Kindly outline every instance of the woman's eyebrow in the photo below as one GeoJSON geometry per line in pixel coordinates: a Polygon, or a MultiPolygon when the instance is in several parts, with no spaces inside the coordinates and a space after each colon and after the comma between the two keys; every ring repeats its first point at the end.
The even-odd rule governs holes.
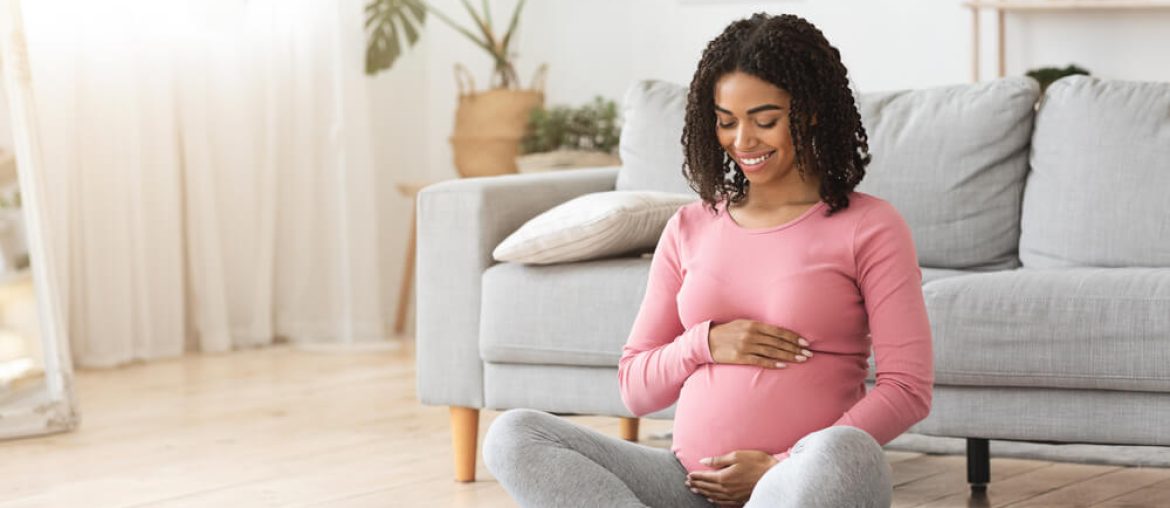
{"type": "MultiPolygon", "coordinates": [[[[773,104],[766,104],[764,105],[757,106],[748,110],[746,114],[751,115],[762,111],[775,110],[782,110],[783,108],[777,105],[773,104]]],[[[734,114],[729,111],[723,108],[718,105],[714,105],[715,109],[723,113],[728,114],[734,114]]]]}

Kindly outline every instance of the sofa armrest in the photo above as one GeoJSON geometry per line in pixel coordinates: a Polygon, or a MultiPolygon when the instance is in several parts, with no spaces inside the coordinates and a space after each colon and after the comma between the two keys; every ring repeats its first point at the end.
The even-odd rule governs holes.
{"type": "Polygon", "coordinates": [[[610,167],[462,179],[447,181],[426,187],[417,196],[417,297],[416,342],[417,392],[420,402],[429,405],[449,405],[484,408],[483,367],[479,351],[479,333],[482,273],[495,263],[491,253],[500,242],[530,219],[559,204],[584,194],[614,190],[618,167],[610,167]]]}

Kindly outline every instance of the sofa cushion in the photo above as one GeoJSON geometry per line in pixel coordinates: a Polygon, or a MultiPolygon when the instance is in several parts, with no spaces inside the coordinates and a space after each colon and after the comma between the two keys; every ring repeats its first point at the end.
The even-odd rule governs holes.
{"type": "MultiPolygon", "coordinates": [[[[873,159],[858,190],[882,197],[896,206],[911,226],[921,265],[940,268],[994,270],[1016,268],[1020,209],[1034,107],[1039,90],[1033,79],[1020,77],[975,84],[921,90],[862,94],[859,101],[873,159]]],[[[619,190],[654,190],[693,194],[681,172],[684,157],[681,142],[688,88],[660,81],[642,81],[629,88],[623,102],[624,122],[620,146],[622,164],[615,187],[619,190]]]]}
{"type": "MultiPolygon", "coordinates": [[[[921,268],[922,280],[924,286],[938,280],[964,275],[970,274],[985,273],[981,272],[950,269],[925,268],[921,268]]],[[[867,377],[868,382],[876,379],[876,363],[874,355],[871,354],[868,358],[869,369],[867,377]]]]}
{"type": "Polygon", "coordinates": [[[1047,90],[1036,119],[1031,166],[1023,207],[1020,257],[1024,267],[1049,268],[1080,266],[1125,266],[1170,267],[1170,205],[1166,194],[1170,186],[1170,83],[1152,83],[1105,81],[1085,76],[1072,76],[1053,83],[1047,90]]]}
{"type": "Polygon", "coordinates": [[[653,251],[668,221],[680,207],[694,200],[693,196],[653,191],[607,191],[587,194],[565,202],[531,219],[501,242],[492,252],[495,260],[535,264],[552,264],[602,258],[653,251]]]}
{"type": "MultiPolygon", "coordinates": [[[[554,265],[497,264],[485,271],[483,278],[480,353],[483,361],[499,363],[568,365],[616,368],[642,298],[649,273],[650,257],[615,258],[554,265]]],[[[972,273],[955,270],[923,269],[924,281],[935,281],[972,273]]]]}
{"type": "MultiPolygon", "coordinates": [[[[563,414],[633,416],[621,400],[619,383],[615,368],[497,363],[486,363],[484,367],[484,387],[485,407],[492,409],[529,408],[563,414]]],[[[642,417],[653,419],[672,419],[677,405],[673,405],[642,417]]]]}
{"type": "MultiPolygon", "coordinates": [[[[1052,442],[1166,446],[1170,445],[1170,408],[1170,393],[1038,388],[1016,388],[968,386],[936,386],[933,392],[931,414],[910,430],[922,434],[955,437],[979,436],[985,438],[1052,442]]],[[[1083,461],[1085,457],[1076,453],[1076,447],[1060,446],[1060,452],[1071,461],[1083,461]]],[[[1071,501],[1068,505],[1038,504],[1031,506],[1085,506],[1071,501]]],[[[1118,460],[1127,460],[1118,453],[1118,460]]],[[[1111,506],[1134,506],[1119,504],[1111,506]]]]}
{"type": "Polygon", "coordinates": [[[932,268],[921,268],[922,277],[922,281],[924,285],[936,280],[963,275],[977,273],[981,273],[981,272],[962,270],[932,268]]]}
{"type": "Polygon", "coordinates": [[[1170,391],[1170,269],[1122,268],[1080,268],[1044,270],[1025,269],[942,279],[923,286],[931,322],[934,342],[936,385],[1004,386],[1157,391],[1170,391]]]}
{"type": "Polygon", "coordinates": [[[914,235],[920,265],[941,268],[1009,269],[1018,266],[1017,252],[1021,198],[1027,167],[1034,104],[1038,97],[1038,86],[1032,79],[1020,77],[980,83],[919,90],[864,94],[859,101],[872,159],[858,190],[882,197],[893,204],[904,216],[914,235]]]}
{"type": "Polygon", "coordinates": [[[644,294],[650,266],[650,257],[630,257],[551,265],[497,264],[484,272],[480,337],[480,349],[483,360],[490,362],[616,367],[644,294]]]}
{"type": "Polygon", "coordinates": [[[619,150],[622,163],[615,186],[617,190],[650,190],[697,195],[688,185],[682,173],[684,158],[681,141],[688,89],[676,84],[659,81],[649,80],[636,83],[628,89],[623,100],[623,124],[620,136],[619,150]]]}

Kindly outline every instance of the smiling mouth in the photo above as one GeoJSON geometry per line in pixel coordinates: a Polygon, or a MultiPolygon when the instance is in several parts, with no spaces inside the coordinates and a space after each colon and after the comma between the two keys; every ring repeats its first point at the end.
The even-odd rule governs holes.
{"type": "Polygon", "coordinates": [[[741,157],[740,160],[741,164],[745,166],[752,167],[759,166],[764,162],[769,159],[777,152],[772,151],[758,157],[750,158],[745,158],[741,157]]]}

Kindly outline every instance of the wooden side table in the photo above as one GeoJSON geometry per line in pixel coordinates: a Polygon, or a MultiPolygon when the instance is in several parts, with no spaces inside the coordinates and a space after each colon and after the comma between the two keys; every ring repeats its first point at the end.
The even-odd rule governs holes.
{"type": "Polygon", "coordinates": [[[1029,11],[1033,12],[1054,11],[1064,11],[1147,10],[1170,8],[1170,0],[965,0],[962,5],[971,10],[973,27],[972,54],[972,82],[978,82],[980,78],[980,54],[981,34],[979,17],[981,9],[993,9],[997,16],[998,62],[998,77],[1004,77],[1006,73],[1005,62],[1005,13],[1009,11],[1029,11]]]}

